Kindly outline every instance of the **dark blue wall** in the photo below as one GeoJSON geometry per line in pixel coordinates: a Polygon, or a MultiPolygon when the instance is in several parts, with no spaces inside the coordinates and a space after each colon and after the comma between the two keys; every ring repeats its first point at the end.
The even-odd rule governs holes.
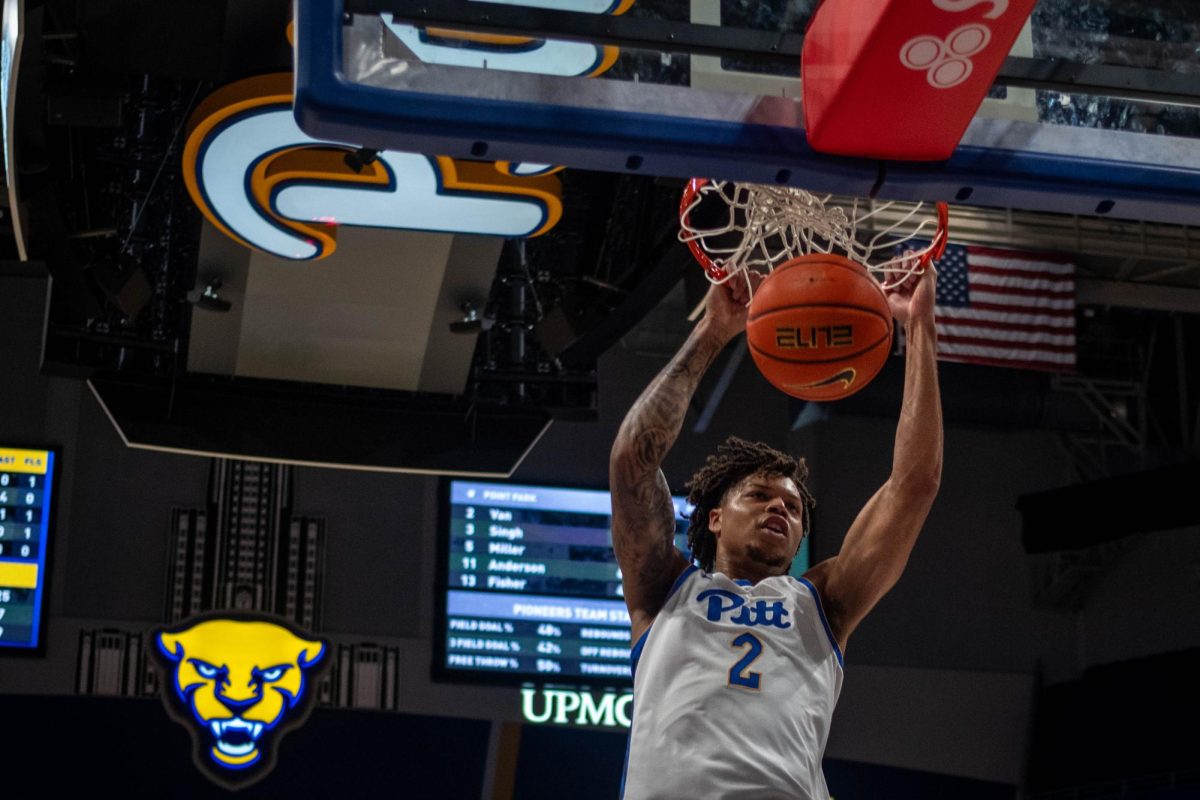
{"type": "MultiPolygon", "coordinates": [[[[100,790],[117,790],[120,797],[209,798],[228,793],[204,776],[192,762],[192,735],[168,717],[162,703],[155,699],[0,695],[0,716],[7,734],[0,756],[5,798],[93,796],[100,790]]],[[[317,708],[302,726],[287,733],[277,745],[277,768],[260,782],[235,793],[239,800],[266,798],[480,798],[490,729],[486,721],[317,708]]]]}

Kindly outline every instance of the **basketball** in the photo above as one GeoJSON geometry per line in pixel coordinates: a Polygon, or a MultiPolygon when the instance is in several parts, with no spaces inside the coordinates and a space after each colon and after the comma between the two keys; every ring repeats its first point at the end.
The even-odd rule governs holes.
{"type": "Polygon", "coordinates": [[[842,399],[860,390],[876,376],[890,353],[893,327],[891,311],[881,286],[861,264],[835,254],[812,254],[792,259],[773,270],[762,282],[750,302],[746,332],[750,351],[760,371],[772,385],[789,395],[805,400],[824,401],[842,399]]]}

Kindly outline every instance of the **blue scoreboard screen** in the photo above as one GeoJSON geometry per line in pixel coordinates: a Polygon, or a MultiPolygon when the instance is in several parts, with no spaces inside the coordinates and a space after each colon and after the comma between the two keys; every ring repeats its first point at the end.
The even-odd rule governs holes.
{"type": "Polygon", "coordinates": [[[55,455],[53,451],[5,448],[0,447],[0,647],[32,650],[40,646],[51,510],[55,455]]]}
{"type": "MultiPolygon", "coordinates": [[[[443,614],[439,614],[437,673],[449,677],[503,680],[503,676],[583,683],[629,682],[630,621],[623,597],[623,580],[612,549],[610,497],[608,491],[454,480],[445,482],[443,562],[440,572],[445,584],[443,614]]],[[[675,497],[675,544],[686,553],[686,534],[690,509],[683,497],[675,497]]],[[[793,571],[803,571],[804,549],[793,571]]]]}

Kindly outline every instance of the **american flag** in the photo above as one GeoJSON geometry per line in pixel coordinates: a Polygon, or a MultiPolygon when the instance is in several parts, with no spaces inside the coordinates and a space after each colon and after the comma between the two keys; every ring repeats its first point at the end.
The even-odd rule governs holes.
{"type": "Polygon", "coordinates": [[[1054,255],[975,247],[950,245],[936,264],[938,275],[935,310],[939,359],[1047,371],[1074,372],[1076,361],[1074,264],[1067,258],[1054,255]]]}

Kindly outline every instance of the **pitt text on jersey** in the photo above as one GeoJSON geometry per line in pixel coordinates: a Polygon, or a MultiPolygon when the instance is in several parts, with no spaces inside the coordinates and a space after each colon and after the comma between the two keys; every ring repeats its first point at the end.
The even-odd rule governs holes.
{"type": "Polygon", "coordinates": [[[770,626],[786,629],[791,627],[791,623],[785,619],[789,614],[782,600],[771,600],[759,599],[748,605],[745,598],[733,592],[721,589],[709,589],[699,593],[696,597],[697,602],[707,601],[707,619],[716,622],[722,621],[728,614],[727,621],[733,624],[750,627],[761,626],[770,626]]]}

